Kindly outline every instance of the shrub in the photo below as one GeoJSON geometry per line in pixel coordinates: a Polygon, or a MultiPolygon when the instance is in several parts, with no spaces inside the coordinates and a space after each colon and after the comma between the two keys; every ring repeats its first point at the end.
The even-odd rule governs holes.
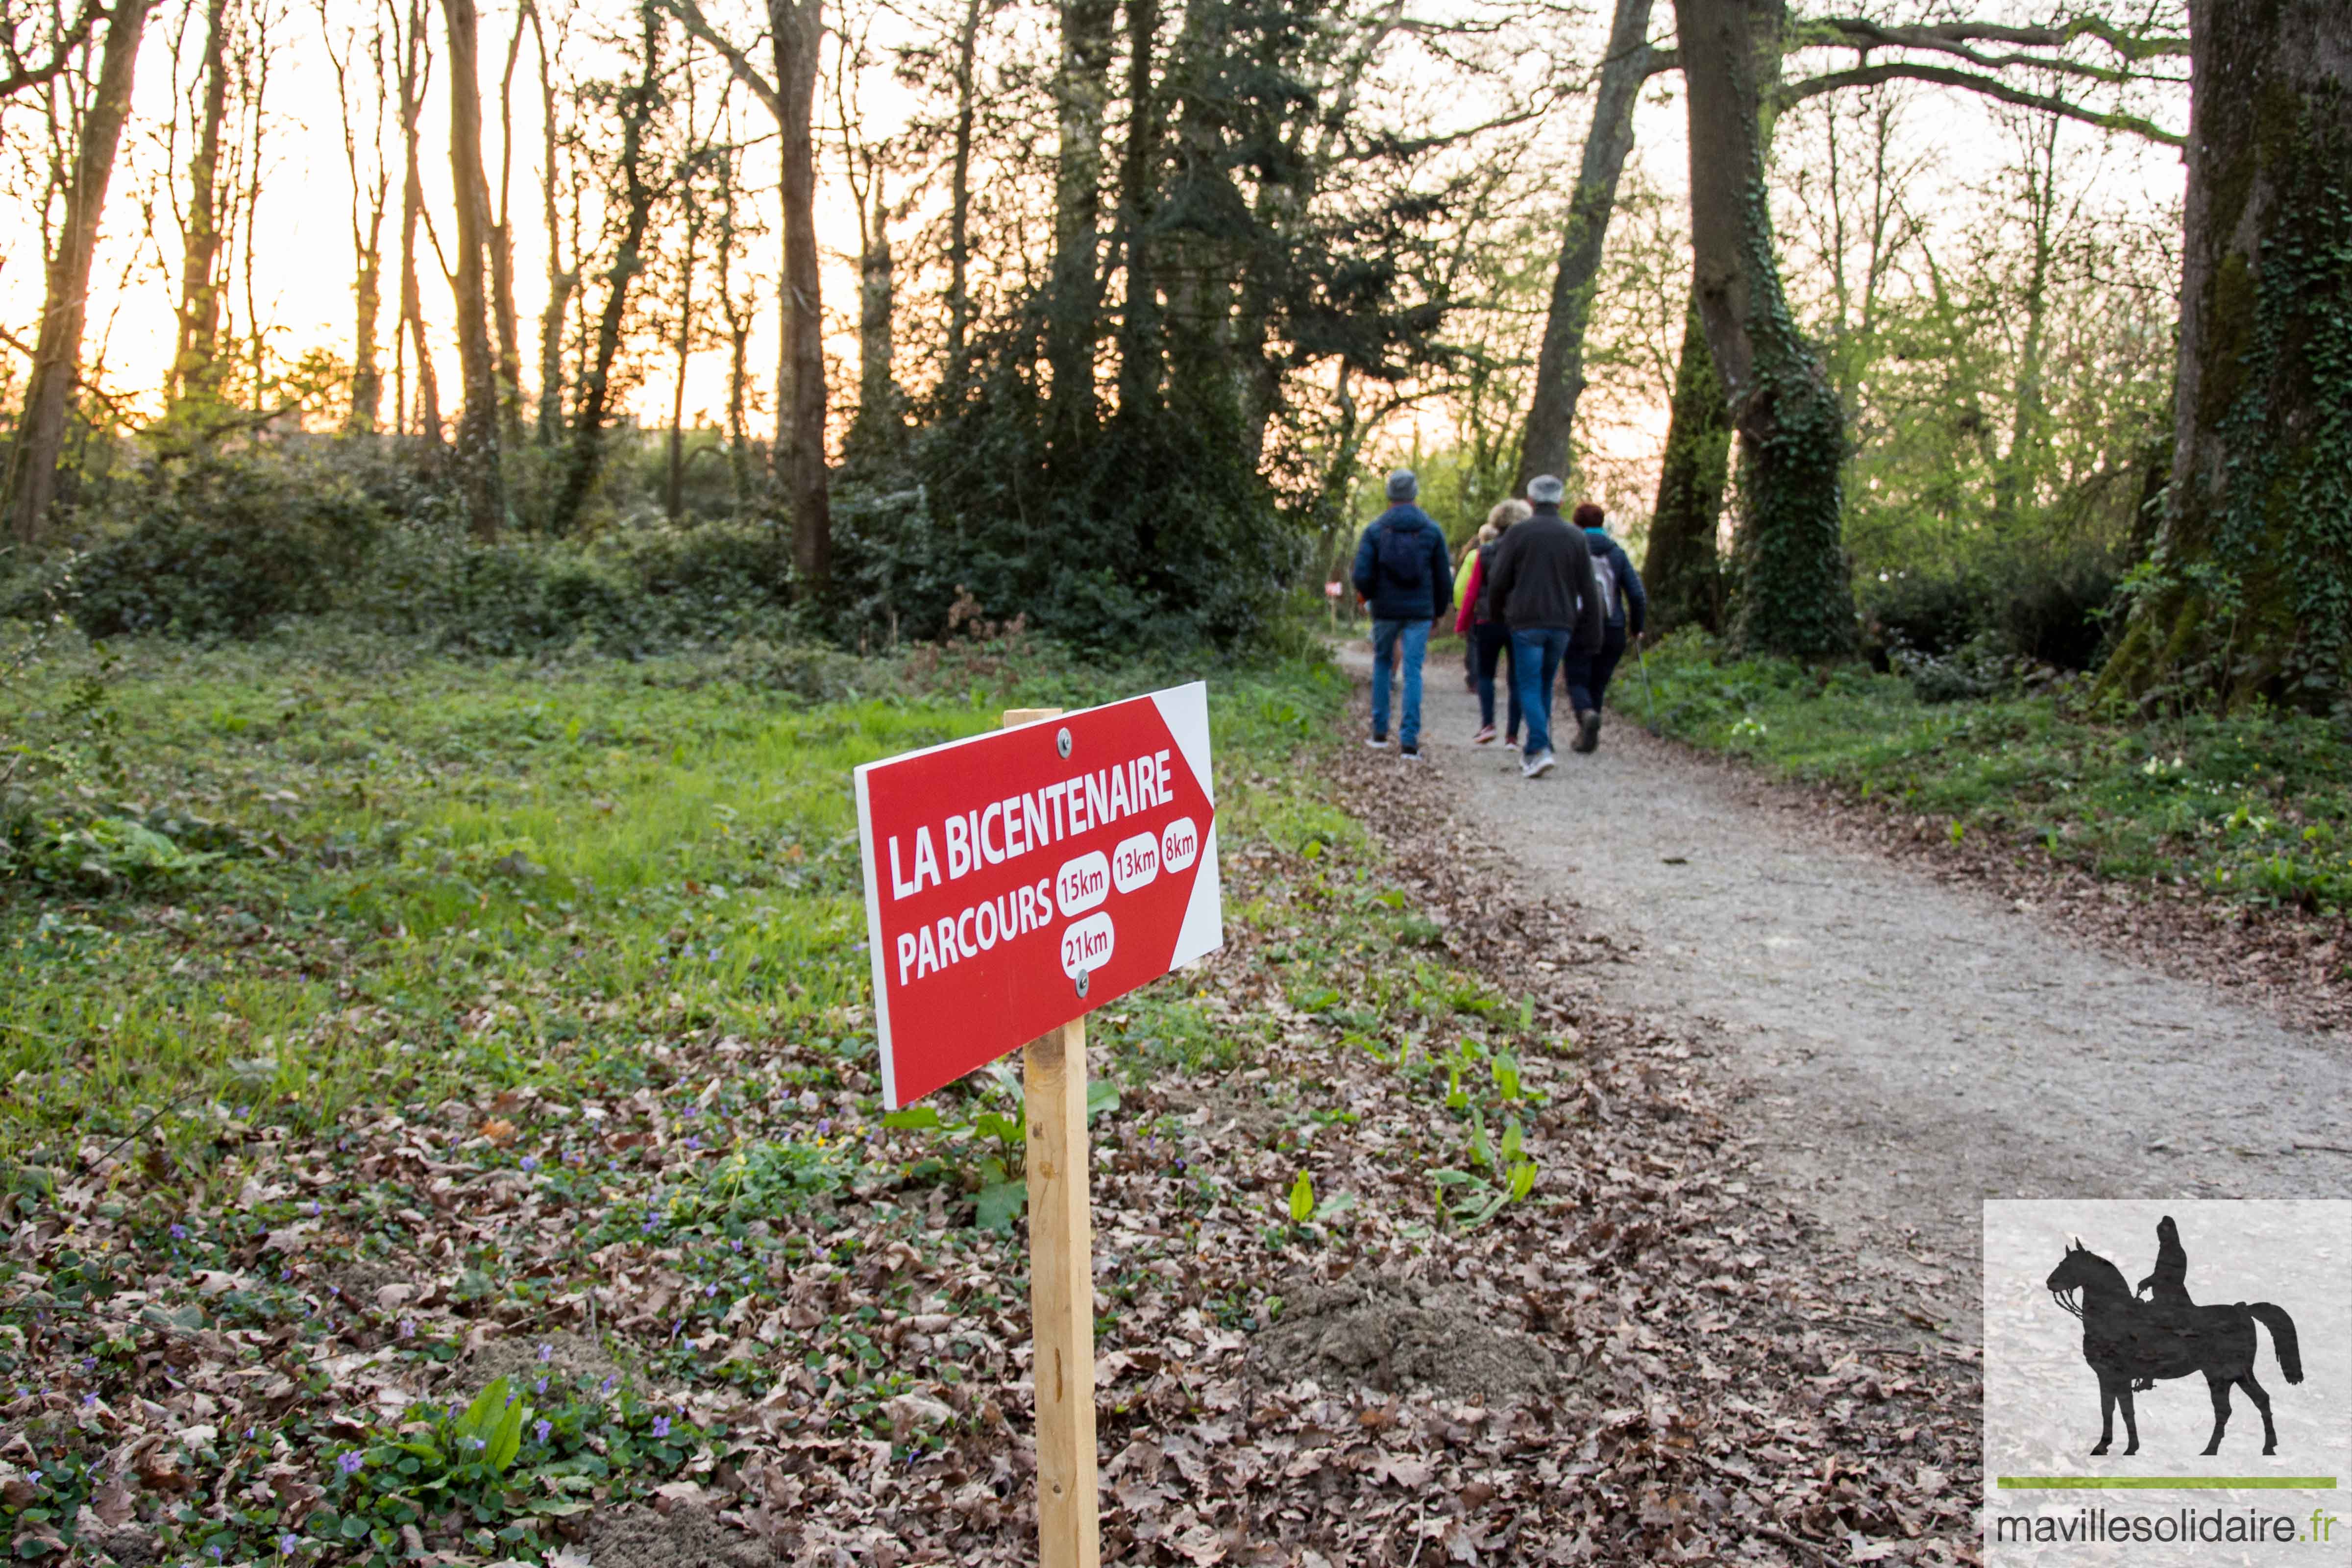
{"type": "Polygon", "coordinates": [[[796,625],[788,604],[789,582],[773,531],[763,524],[712,524],[692,530],[614,534],[592,544],[517,539],[484,546],[446,527],[400,528],[389,533],[352,606],[354,615],[386,630],[425,636],[454,650],[504,656],[538,653],[586,641],[607,652],[634,658],[683,645],[722,643],[745,635],[785,638],[796,625]]]}
{"type": "Polygon", "coordinates": [[[1864,645],[1876,664],[1893,668],[1898,651],[1941,659],[1986,638],[1996,650],[2069,670],[2089,669],[2099,661],[2108,632],[2106,611],[2122,579],[2119,560],[2113,552],[2096,546],[2053,550],[1987,547],[1976,563],[1942,573],[1896,571],[1856,585],[1864,626],[1864,645]]]}
{"type": "Polygon", "coordinates": [[[382,531],[382,510],[347,477],[318,462],[220,456],[162,469],[128,500],[129,519],[119,528],[100,528],[79,563],[70,614],[92,637],[159,630],[196,637],[253,637],[284,616],[326,610],[382,531]]]}

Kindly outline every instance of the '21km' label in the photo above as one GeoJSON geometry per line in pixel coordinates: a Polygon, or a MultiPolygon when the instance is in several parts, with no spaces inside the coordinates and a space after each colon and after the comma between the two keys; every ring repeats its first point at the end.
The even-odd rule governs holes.
{"type": "Polygon", "coordinates": [[[1108,911],[1097,911],[1073,923],[1063,933],[1060,945],[1060,961],[1065,974],[1074,979],[1102,966],[1109,960],[1115,949],[1115,931],[1108,911]]]}

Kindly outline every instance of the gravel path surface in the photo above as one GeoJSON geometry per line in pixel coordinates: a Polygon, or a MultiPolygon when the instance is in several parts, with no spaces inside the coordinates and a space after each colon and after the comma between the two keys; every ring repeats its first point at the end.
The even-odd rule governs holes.
{"type": "MultiPolygon", "coordinates": [[[[1607,941],[1569,962],[1598,962],[1604,994],[1632,1010],[1697,1026],[1741,1077],[1742,1135],[1791,1202],[1860,1249],[1863,1266],[1912,1281],[1923,1310],[1973,1342],[1979,1310],[1979,1201],[1988,1197],[2352,1196],[2352,1046],[2284,1027],[2266,1015],[2076,941],[2045,920],[1968,887],[1948,887],[1814,828],[1739,773],[1644,734],[1636,717],[1613,713],[1596,755],[1570,754],[1565,701],[1559,768],[1545,779],[1523,781],[1514,752],[1469,745],[1478,714],[1454,660],[1431,659],[1422,747],[1467,816],[1492,824],[1496,847],[1582,907],[1607,941]]],[[[1640,708],[1640,673],[1629,660],[1611,695],[1640,708]]],[[[1368,679],[1369,653],[1353,644],[1342,660],[1368,679]]]]}

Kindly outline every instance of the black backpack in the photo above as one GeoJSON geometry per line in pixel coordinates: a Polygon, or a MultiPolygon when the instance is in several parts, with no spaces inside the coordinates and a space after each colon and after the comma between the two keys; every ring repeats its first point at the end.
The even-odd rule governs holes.
{"type": "Polygon", "coordinates": [[[1498,550],[1498,542],[1479,546],[1477,552],[1479,566],[1479,589],[1474,609],[1475,619],[1479,623],[1493,623],[1498,618],[1494,610],[1492,594],[1494,560],[1498,550]]]}
{"type": "Polygon", "coordinates": [[[1377,524],[1375,548],[1376,569],[1380,575],[1407,589],[1424,586],[1428,582],[1428,542],[1421,526],[1415,522],[1400,526],[1388,523],[1377,524]]]}

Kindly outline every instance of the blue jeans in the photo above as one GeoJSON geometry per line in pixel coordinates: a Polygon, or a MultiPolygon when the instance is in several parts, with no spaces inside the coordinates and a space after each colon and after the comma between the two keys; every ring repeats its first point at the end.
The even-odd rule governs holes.
{"type": "Polygon", "coordinates": [[[1540,628],[1523,630],[1514,628],[1510,634],[1513,679],[1527,728],[1523,754],[1530,759],[1551,750],[1550,728],[1552,692],[1562,658],[1570,643],[1572,633],[1567,628],[1540,628]]]}
{"type": "Polygon", "coordinates": [[[1431,630],[1430,620],[1374,619],[1372,632],[1374,664],[1371,699],[1373,736],[1380,739],[1388,733],[1391,701],[1391,659],[1401,637],[1402,642],[1402,711],[1400,742],[1405,747],[1416,746],[1421,724],[1423,661],[1431,630]]]}

